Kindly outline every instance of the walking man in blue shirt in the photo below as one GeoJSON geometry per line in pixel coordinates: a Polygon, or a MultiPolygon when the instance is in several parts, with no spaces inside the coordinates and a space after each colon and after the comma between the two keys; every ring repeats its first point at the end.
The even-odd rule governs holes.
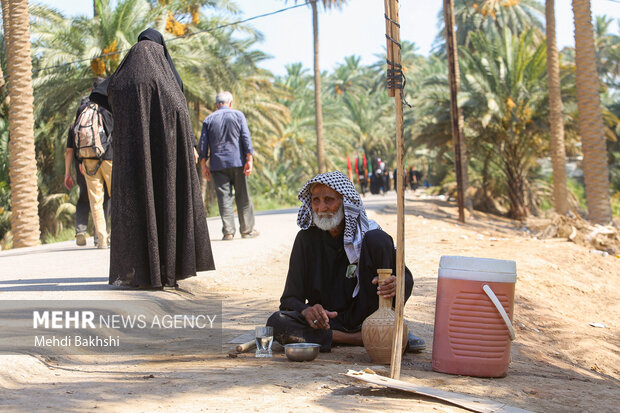
{"type": "Polygon", "coordinates": [[[253,150],[250,134],[245,116],[241,111],[232,109],[233,95],[229,92],[219,92],[216,97],[216,104],[217,110],[204,120],[199,145],[199,153],[203,176],[208,180],[213,177],[216,188],[219,209],[223,225],[223,240],[233,240],[235,232],[235,227],[232,202],[234,189],[234,195],[237,208],[241,234],[242,238],[251,238],[260,235],[254,228],[255,221],[253,205],[250,199],[246,177],[251,174],[253,163],[253,150]]]}

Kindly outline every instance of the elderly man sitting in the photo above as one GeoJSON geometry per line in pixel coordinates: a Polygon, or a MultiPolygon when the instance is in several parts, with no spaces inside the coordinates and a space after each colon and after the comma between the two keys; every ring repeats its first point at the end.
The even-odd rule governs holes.
{"type": "MultiPolygon", "coordinates": [[[[305,184],[297,197],[302,201],[297,222],[301,228],[293,245],[285,287],[281,300],[280,309],[268,319],[267,325],[274,327],[274,338],[281,344],[300,342],[320,343],[322,352],[329,352],[333,343],[363,345],[361,331],[362,322],[378,308],[378,295],[389,298],[395,297],[396,285],[394,276],[378,284],[377,268],[390,268],[395,272],[395,250],[392,238],[367,217],[360,197],[351,181],[342,172],[331,172],[318,175],[305,184]]],[[[416,351],[426,348],[424,340],[410,333],[408,346],[409,350],[416,351]]],[[[405,300],[411,295],[413,280],[410,271],[406,268],[405,281],[405,300]]]]}

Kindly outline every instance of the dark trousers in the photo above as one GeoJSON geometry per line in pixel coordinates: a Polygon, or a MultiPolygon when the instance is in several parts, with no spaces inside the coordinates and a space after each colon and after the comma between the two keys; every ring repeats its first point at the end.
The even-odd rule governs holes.
{"type": "MultiPolygon", "coordinates": [[[[321,344],[321,352],[327,352],[331,350],[332,336],[332,330],[348,332],[360,332],[363,321],[370,315],[377,310],[379,301],[376,284],[372,284],[372,280],[377,274],[377,268],[391,268],[395,274],[396,255],[392,238],[382,230],[373,230],[366,232],[362,245],[359,263],[359,277],[360,289],[354,300],[351,308],[330,321],[330,330],[319,330],[311,327],[299,311],[278,311],[271,315],[267,322],[267,326],[272,326],[274,330],[274,339],[283,345],[298,342],[309,342],[321,344]]],[[[410,297],[413,286],[413,279],[410,270],[405,267],[405,301],[410,297]]]]}
{"type": "MultiPolygon", "coordinates": [[[[86,233],[88,225],[88,220],[90,212],[90,205],[87,187],[85,179],[82,173],[80,171],[78,159],[74,159],[74,165],[76,173],[76,181],[79,187],[79,197],[76,205],[75,222],[75,226],[76,234],[81,233],[86,233]]],[[[109,224],[110,214],[110,203],[107,189],[105,189],[104,203],[103,207],[106,220],[109,224]]],[[[95,244],[97,241],[97,235],[95,230],[95,244]]]]}
{"type": "Polygon", "coordinates": [[[228,168],[216,171],[212,171],[212,174],[216,188],[216,193],[218,201],[218,205],[223,226],[222,231],[224,235],[235,235],[234,211],[232,202],[234,188],[234,195],[239,221],[241,234],[250,234],[254,228],[255,219],[253,205],[250,199],[246,176],[244,175],[242,166],[237,168],[228,168]]]}

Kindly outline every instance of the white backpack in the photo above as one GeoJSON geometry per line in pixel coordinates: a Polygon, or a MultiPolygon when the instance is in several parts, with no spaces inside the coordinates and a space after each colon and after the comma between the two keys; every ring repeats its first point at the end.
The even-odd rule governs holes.
{"type": "Polygon", "coordinates": [[[88,159],[101,159],[110,145],[110,140],[104,129],[102,116],[99,112],[97,103],[89,102],[79,115],[74,125],[75,151],[79,160],[88,159]]]}

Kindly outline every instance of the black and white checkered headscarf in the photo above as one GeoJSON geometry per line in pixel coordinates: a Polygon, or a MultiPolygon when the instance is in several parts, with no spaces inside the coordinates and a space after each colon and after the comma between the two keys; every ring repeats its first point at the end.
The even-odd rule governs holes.
{"type": "Polygon", "coordinates": [[[370,229],[378,228],[378,225],[373,221],[368,219],[361,199],[353,184],[344,174],[339,171],[335,171],[317,175],[306,183],[297,196],[302,203],[299,211],[297,221],[298,226],[304,231],[313,225],[312,210],[311,188],[314,183],[321,183],[331,188],[343,196],[343,203],[345,220],[344,239],[344,247],[350,263],[353,264],[359,262],[362,241],[365,233],[370,229]]]}

